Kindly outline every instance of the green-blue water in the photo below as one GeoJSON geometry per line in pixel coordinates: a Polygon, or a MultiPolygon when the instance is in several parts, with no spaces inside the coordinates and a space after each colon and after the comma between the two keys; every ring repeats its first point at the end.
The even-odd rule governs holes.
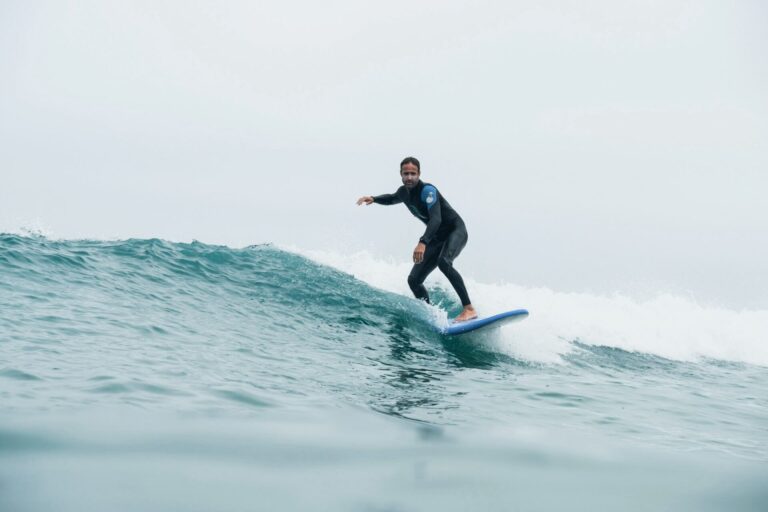
{"type": "MultiPolygon", "coordinates": [[[[732,332],[740,340],[736,358],[709,357],[697,344],[697,357],[669,359],[652,350],[624,350],[628,339],[596,342],[574,327],[574,337],[559,340],[569,348],[548,363],[508,348],[546,342],[537,338],[536,315],[553,323],[552,314],[530,306],[523,292],[514,306],[531,308],[531,319],[493,333],[445,339],[432,328],[436,312],[406,296],[380,290],[343,272],[267,245],[241,249],[155,240],[67,241],[3,234],[0,245],[0,511],[169,510],[467,510],[480,507],[509,510],[765,510],[768,503],[768,371],[763,362],[765,332],[732,332]]],[[[458,308],[451,294],[433,287],[432,293],[450,313],[458,308]]],[[[712,355],[730,343],[728,331],[713,333],[712,355]]],[[[681,332],[695,329],[680,318],[681,332]]],[[[560,319],[560,331],[573,322],[560,319]]]]}

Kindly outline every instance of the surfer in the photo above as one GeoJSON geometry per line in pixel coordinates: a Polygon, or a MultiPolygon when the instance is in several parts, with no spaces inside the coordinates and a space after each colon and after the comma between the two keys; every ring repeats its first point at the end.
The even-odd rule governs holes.
{"type": "Polygon", "coordinates": [[[408,284],[416,298],[430,303],[428,293],[423,284],[427,276],[437,267],[448,279],[462,302],[463,310],[453,321],[460,322],[477,318],[477,314],[470,300],[462,277],[453,266],[453,262],[467,243],[468,236],[464,221],[434,186],[420,181],[420,163],[415,157],[407,157],[400,163],[400,173],[403,184],[394,194],[386,194],[375,196],[363,196],[357,200],[357,205],[369,205],[373,203],[388,205],[404,203],[413,215],[426,224],[426,230],[413,252],[414,265],[408,277],[408,284]]]}

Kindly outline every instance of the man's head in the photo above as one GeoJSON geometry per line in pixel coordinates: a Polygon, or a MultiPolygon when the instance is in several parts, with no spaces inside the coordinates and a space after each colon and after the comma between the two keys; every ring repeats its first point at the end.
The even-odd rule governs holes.
{"type": "Polygon", "coordinates": [[[407,157],[400,163],[400,172],[402,181],[405,187],[409,189],[413,188],[417,185],[420,178],[420,162],[414,157],[407,157]]]}

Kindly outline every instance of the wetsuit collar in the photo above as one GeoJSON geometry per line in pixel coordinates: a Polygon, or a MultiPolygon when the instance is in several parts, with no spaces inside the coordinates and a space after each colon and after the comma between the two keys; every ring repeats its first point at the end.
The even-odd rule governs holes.
{"type": "Polygon", "coordinates": [[[419,179],[419,180],[416,185],[411,189],[407,191],[412,195],[420,192],[423,186],[423,182],[419,179]]]}

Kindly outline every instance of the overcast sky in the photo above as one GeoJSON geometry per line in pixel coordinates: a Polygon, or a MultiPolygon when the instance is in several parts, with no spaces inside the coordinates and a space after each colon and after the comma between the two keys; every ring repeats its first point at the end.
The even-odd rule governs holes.
{"type": "Polygon", "coordinates": [[[505,281],[572,291],[647,293],[670,290],[731,307],[768,308],[768,4],[760,1],[425,2],[295,1],[271,2],[115,1],[45,2],[0,0],[0,230],[39,229],[58,237],[155,237],[243,246],[261,242],[340,251],[365,249],[386,258],[407,260],[424,227],[402,207],[354,207],[356,197],[394,191],[399,185],[398,162],[410,154],[421,159],[423,180],[433,182],[466,220],[471,241],[455,265],[467,275],[486,282],[505,281]]]}

